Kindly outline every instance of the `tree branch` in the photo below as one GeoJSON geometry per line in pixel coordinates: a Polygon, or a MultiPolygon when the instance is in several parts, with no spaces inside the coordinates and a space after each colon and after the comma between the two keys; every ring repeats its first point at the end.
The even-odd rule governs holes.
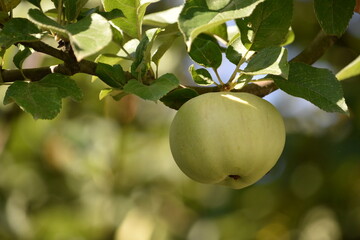
{"type": "Polygon", "coordinates": [[[25,46],[33,49],[38,52],[40,52],[49,55],[61,60],[65,61],[69,58],[67,53],[63,51],[57,49],[41,41],[37,41],[35,42],[21,42],[19,43],[25,46]]]}
{"type": "Polygon", "coordinates": [[[314,63],[324,55],[325,53],[339,38],[335,36],[327,35],[322,31],[320,31],[310,44],[299,54],[290,61],[293,62],[300,62],[312,65],[314,63]]]}
{"type": "MultiPolygon", "coordinates": [[[[300,62],[305,63],[311,65],[321,58],[325,53],[339,38],[335,36],[326,35],[323,31],[320,31],[310,44],[300,53],[289,62],[300,62]]],[[[278,88],[272,80],[267,81],[262,81],[257,83],[253,83],[245,85],[242,89],[238,90],[232,90],[239,92],[248,92],[254,94],[258,96],[263,97],[278,89],[278,88]]],[[[200,87],[194,86],[196,87],[190,87],[195,90],[200,94],[208,92],[215,92],[221,90],[217,87],[200,87]]]]}
{"type": "MultiPolygon", "coordinates": [[[[56,66],[44,67],[31,69],[15,70],[1,70],[2,78],[4,82],[11,82],[21,80],[25,80],[23,76],[32,81],[37,81],[51,73],[60,73],[66,75],[72,75],[76,73],[85,73],[91,75],[96,75],[96,71],[97,63],[91,61],[85,60],[79,62],[75,62],[73,54],[59,50],[40,41],[38,42],[28,42],[20,43],[25,46],[30,47],[39,52],[41,52],[64,61],[64,64],[60,64],[56,66]]],[[[302,62],[310,65],[317,61],[338,39],[338,37],[326,35],[324,32],[320,31],[310,44],[299,54],[290,61],[293,62],[302,62]]],[[[239,90],[235,90],[233,91],[247,92],[263,97],[278,89],[273,81],[269,80],[270,81],[264,81],[248,84],[239,90]]],[[[195,90],[200,94],[208,92],[213,92],[220,91],[220,88],[216,86],[214,87],[186,86],[195,90]]]]}
{"type": "MultiPolygon", "coordinates": [[[[325,53],[338,39],[338,37],[334,36],[327,35],[321,30],[309,45],[299,54],[289,62],[300,62],[305,63],[311,65],[321,58],[325,53]]],[[[240,91],[253,93],[258,96],[263,97],[278,89],[278,88],[272,80],[269,81],[249,84],[245,86],[240,91]]]]}
{"type": "MultiPolygon", "coordinates": [[[[70,69],[68,64],[61,64],[53,66],[45,67],[29,69],[17,70],[2,70],[2,78],[4,82],[11,82],[25,80],[38,81],[47,75],[51,73],[60,73],[66,75],[74,75],[74,70],[70,69]]],[[[93,75],[96,73],[96,69],[97,63],[86,60],[83,60],[77,63],[77,69],[80,69],[75,73],[83,73],[93,75]]]]}

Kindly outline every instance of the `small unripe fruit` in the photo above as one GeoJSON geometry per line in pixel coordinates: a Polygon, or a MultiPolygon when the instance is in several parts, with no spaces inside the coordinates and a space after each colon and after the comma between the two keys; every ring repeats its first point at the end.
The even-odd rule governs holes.
{"type": "Polygon", "coordinates": [[[170,129],[170,146],[174,159],[181,170],[190,178],[201,183],[220,184],[237,189],[243,188],[256,182],[264,176],[275,165],[283,150],[285,142],[285,129],[283,119],[275,107],[265,100],[249,93],[216,92],[218,93],[207,93],[194,98],[185,103],[179,110],[175,116],[170,129]]]}

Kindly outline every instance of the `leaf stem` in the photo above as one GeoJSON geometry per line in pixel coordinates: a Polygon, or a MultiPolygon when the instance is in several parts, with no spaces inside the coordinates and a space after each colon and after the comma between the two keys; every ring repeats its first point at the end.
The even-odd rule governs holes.
{"type": "Polygon", "coordinates": [[[63,0],[59,0],[58,2],[57,21],[59,24],[62,24],[62,18],[61,20],[63,9],[63,0]]]}
{"type": "Polygon", "coordinates": [[[236,78],[237,73],[240,71],[240,68],[242,64],[246,62],[246,57],[249,52],[249,50],[247,50],[247,51],[241,59],[237,65],[229,79],[230,84],[231,83],[234,83],[234,81],[236,78]]]}
{"type": "Polygon", "coordinates": [[[220,84],[221,85],[225,85],[225,84],[222,80],[220,74],[219,74],[217,69],[216,68],[212,68],[220,84]]]}
{"type": "Polygon", "coordinates": [[[130,53],[122,46],[124,45],[121,45],[120,48],[124,51],[127,56],[128,56],[129,60],[134,60],[134,56],[133,58],[130,53]]]}

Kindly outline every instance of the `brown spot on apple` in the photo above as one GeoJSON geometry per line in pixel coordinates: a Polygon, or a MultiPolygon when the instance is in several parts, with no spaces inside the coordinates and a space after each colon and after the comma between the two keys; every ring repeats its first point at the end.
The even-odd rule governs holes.
{"type": "Polygon", "coordinates": [[[240,179],[241,177],[238,175],[229,175],[228,177],[233,179],[236,180],[240,179]]]}

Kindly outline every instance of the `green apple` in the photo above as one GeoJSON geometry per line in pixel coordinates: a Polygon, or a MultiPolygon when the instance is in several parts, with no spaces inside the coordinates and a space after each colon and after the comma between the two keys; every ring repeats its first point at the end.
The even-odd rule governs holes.
{"type": "Polygon", "coordinates": [[[286,133],[282,117],[273,105],[263,99],[248,93],[217,92],[204,94],[190,100],[183,105],[176,114],[170,128],[170,146],[173,157],[179,167],[187,176],[196,181],[203,183],[225,185],[237,189],[243,188],[256,182],[264,176],[277,162],[284,148],[286,133]]]}

